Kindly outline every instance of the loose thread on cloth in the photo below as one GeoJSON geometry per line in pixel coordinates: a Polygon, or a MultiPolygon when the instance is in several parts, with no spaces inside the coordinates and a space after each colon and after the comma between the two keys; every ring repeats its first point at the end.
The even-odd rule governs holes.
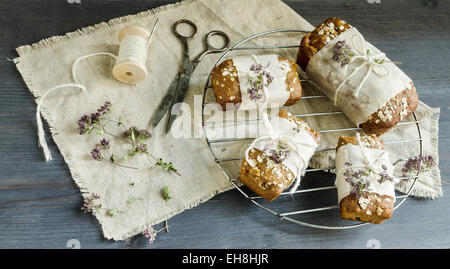
{"type": "Polygon", "coordinates": [[[38,130],[38,144],[42,149],[43,150],[46,161],[48,161],[52,160],[52,156],[45,139],[45,134],[41,117],[41,106],[46,96],[52,92],[58,89],[69,87],[74,87],[82,89],[82,91],[86,92],[87,91],[85,87],[83,85],[79,84],[63,84],[61,85],[55,86],[55,87],[45,92],[45,93],[41,98],[37,106],[36,111],[36,115],[38,130]]]}

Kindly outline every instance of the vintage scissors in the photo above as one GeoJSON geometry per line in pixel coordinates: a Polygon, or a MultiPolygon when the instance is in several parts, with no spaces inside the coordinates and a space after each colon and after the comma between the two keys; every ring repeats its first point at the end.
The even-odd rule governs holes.
{"type": "Polygon", "coordinates": [[[183,101],[189,85],[190,76],[204,56],[208,54],[223,52],[228,49],[230,41],[228,35],[221,31],[212,31],[206,34],[205,41],[206,49],[198,57],[191,61],[189,52],[188,41],[194,37],[197,33],[197,26],[192,22],[185,19],[180,19],[173,26],[173,31],[176,37],[181,40],[184,48],[184,57],[182,67],[172,82],[166,95],[161,102],[161,103],[157,110],[152,117],[151,122],[153,128],[158,125],[158,124],[168,110],[169,112],[165,130],[165,135],[169,132],[171,127],[179,112],[179,107],[172,107],[176,104],[182,103],[183,101]],[[213,36],[220,36],[224,39],[225,43],[222,48],[216,48],[210,44],[209,39],[213,36]],[[180,33],[176,28],[181,24],[186,24],[192,27],[192,34],[187,36],[180,33]]]}

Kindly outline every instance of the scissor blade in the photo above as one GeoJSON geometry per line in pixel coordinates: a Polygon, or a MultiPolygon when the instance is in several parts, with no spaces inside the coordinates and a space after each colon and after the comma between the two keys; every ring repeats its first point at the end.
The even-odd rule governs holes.
{"type": "Polygon", "coordinates": [[[152,117],[151,122],[153,128],[156,127],[165,114],[172,106],[175,99],[175,97],[179,80],[180,74],[178,73],[172,82],[167,93],[161,102],[158,108],[154,113],[152,117]]]}
{"type": "Polygon", "coordinates": [[[173,111],[169,111],[169,118],[166,126],[165,133],[166,134],[169,132],[174,121],[178,115],[181,107],[181,104],[183,101],[189,85],[190,75],[185,74],[181,74],[180,76],[179,83],[178,83],[176,96],[174,100],[174,109],[171,110],[173,111]]]}

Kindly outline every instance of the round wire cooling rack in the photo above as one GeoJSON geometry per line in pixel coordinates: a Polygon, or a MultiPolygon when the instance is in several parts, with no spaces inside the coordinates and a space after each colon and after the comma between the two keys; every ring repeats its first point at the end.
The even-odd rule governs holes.
{"type": "MultiPolygon", "coordinates": [[[[211,80],[209,75],[206,82],[203,95],[202,108],[202,124],[204,136],[217,164],[233,186],[247,199],[252,203],[283,220],[307,227],[322,229],[335,230],[347,229],[361,227],[370,223],[354,223],[346,225],[339,225],[333,226],[316,224],[292,218],[291,216],[330,210],[337,210],[339,207],[335,205],[279,213],[274,209],[268,207],[257,201],[264,200],[259,196],[253,196],[246,193],[243,188],[239,186],[239,179],[231,177],[226,171],[222,163],[226,162],[242,160],[243,157],[218,158],[216,154],[212,148],[212,144],[233,142],[241,140],[252,139],[250,138],[237,138],[215,139],[209,139],[207,133],[206,126],[210,124],[219,124],[230,123],[230,121],[206,122],[204,110],[206,104],[205,102],[208,90],[212,90],[211,80]]],[[[231,52],[236,51],[273,50],[299,48],[299,45],[284,45],[262,46],[241,46],[251,40],[261,37],[277,33],[308,33],[309,31],[294,29],[277,29],[256,34],[242,40],[224,52],[215,65],[216,66],[224,60],[231,52]]],[[[390,145],[400,143],[415,142],[419,142],[419,155],[423,156],[423,144],[421,131],[418,119],[415,113],[412,113],[414,121],[407,121],[399,123],[395,126],[405,126],[414,124],[417,128],[417,138],[386,142],[385,145],[390,145]]],[[[396,204],[394,209],[396,209],[404,203],[413,189],[417,181],[419,172],[414,176],[400,177],[399,180],[414,179],[407,193],[403,195],[396,196],[396,204]]],[[[331,186],[319,187],[296,190],[292,195],[300,195],[305,193],[318,192],[337,188],[333,185],[331,186]]],[[[303,114],[298,114],[293,116],[300,117],[322,116],[340,114],[344,112],[338,111],[332,112],[322,112],[303,114]]],[[[352,128],[330,129],[316,130],[321,133],[352,131],[358,131],[362,128],[354,127],[352,128]]],[[[318,171],[328,171],[334,169],[334,167],[329,167],[325,168],[312,168],[306,169],[306,173],[318,171]]],[[[302,96],[302,100],[308,99],[323,98],[327,96],[323,95],[313,95],[311,96],[302,96]]],[[[335,148],[322,148],[315,151],[322,152],[335,150],[335,148]]],[[[251,121],[248,119],[243,120],[233,120],[232,123],[244,122],[251,121]]],[[[288,191],[284,191],[279,197],[289,195],[288,191]]],[[[310,79],[301,79],[301,82],[308,82],[310,79]]],[[[399,159],[394,164],[394,166],[397,162],[407,160],[405,159],[399,159]]],[[[272,206],[278,199],[270,203],[272,206]]],[[[251,120],[258,121],[263,119],[251,119],[251,120]]]]}

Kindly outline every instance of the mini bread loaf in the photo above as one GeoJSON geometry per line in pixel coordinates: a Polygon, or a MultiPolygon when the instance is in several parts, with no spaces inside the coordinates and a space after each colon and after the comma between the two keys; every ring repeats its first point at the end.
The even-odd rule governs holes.
{"type": "MultiPolygon", "coordinates": [[[[238,60],[238,56],[234,58],[225,60],[213,69],[211,75],[211,80],[217,103],[221,105],[222,109],[226,110],[228,104],[228,109],[232,108],[236,105],[241,103],[246,100],[251,100],[248,98],[243,98],[243,95],[249,95],[250,87],[243,89],[243,80],[247,81],[249,77],[247,73],[250,73],[250,70],[246,70],[238,71],[234,61],[238,60]]],[[[289,106],[294,104],[302,97],[302,89],[299,77],[297,71],[297,64],[289,59],[276,56],[275,59],[281,63],[285,63],[289,70],[287,70],[283,77],[285,76],[285,82],[280,85],[281,87],[275,89],[269,92],[271,96],[276,95],[281,91],[285,91],[281,94],[287,95],[287,100],[281,99],[283,103],[279,104],[281,106],[289,106]]],[[[240,60],[244,57],[248,60],[253,58],[249,56],[240,56],[240,60]]],[[[278,100],[269,100],[269,104],[273,102],[277,103],[278,100]]],[[[275,81],[279,77],[274,77],[275,81]]],[[[259,75],[253,73],[250,75],[259,75]]]]}
{"type": "MultiPolygon", "coordinates": [[[[272,148],[266,146],[275,141],[270,140],[265,144],[256,145],[249,150],[248,159],[244,158],[241,165],[240,172],[240,179],[248,188],[268,201],[272,201],[278,197],[285,189],[289,187],[297,176],[300,177],[299,171],[293,168],[292,162],[298,162],[293,152],[282,152],[285,147],[282,139],[276,142],[278,147],[272,148]]],[[[311,146],[300,145],[302,157],[305,161],[306,165],[299,167],[301,173],[303,173],[320,140],[319,133],[313,130],[303,121],[295,117],[284,110],[280,110],[278,119],[282,119],[279,125],[286,124],[279,129],[290,130],[294,132],[287,135],[295,136],[311,146]],[[297,132],[293,129],[298,127],[297,132]]]]}
{"type": "Polygon", "coordinates": [[[377,160],[377,156],[383,155],[377,162],[386,162],[374,166],[382,172],[375,172],[361,168],[358,164],[363,156],[357,151],[361,151],[357,137],[341,136],[338,140],[336,161],[337,175],[336,183],[338,191],[340,214],[343,219],[377,224],[381,223],[392,216],[394,209],[395,195],[394,186],[394,182],[388,179],[393,180],[392,173],[393,168],[390,164],[384,144],[382,140],[374,135],[370,136],[365,136],[360,139],[367,154],[377,160]],[[350,163],[355,166],[350,166],[350,163]]]}
{"type": "Polygon", "coordinates": [[[340,18],[329,18],[303,37],[298,51],[297,62],[300,66],[316,83],[355,124],[359,126],[368,134],[374,134],[379,136],[393,127],[404,118],[416,110],[418,103],[418,95],[412,81],[388,59],[381,53],[379,57],[372,57],[372,68],[367,78],[371,79],[377,76],[386,77],[384,81],[370,82],[363,78],[363,70],[350,76],[351,72],[344,73],[349,80],[356,78],[360,82],[361,92],[372,92],[372,96],[380,90],[382,98],[370,109],[361,111],[371,113],[361,113],[359,105],[366,102],[371,104],[371,97],[354,98],[349,92],[342,92],[336,93],[338,86],[342,82],[342,87],[357,88],[356,84],[338,79],[336,68],[330,67],[340,61],[343,70],[354,64],[361,64],[361,59],[364,54],[359,53],[351,43],[355,43],[365,49],[369,57],[374,56],[378,50],[361,38],[354,40],[352,35],[360,35],[358,31],[340,18]],[[395,84],[395,92],[386,87],[387,83],[395,84]],[[330,65],[329,71],[319,65],[320,64],[330,65]],[[404,83],[392,82],[393,78],[404,83]],[[388,75],[383,74],[389,68],[388,75]],[[324,51],[322,49],[330,50],[332,53],[324,51]],[[352,57],[355,60],[352,65],[352,57]]]}

